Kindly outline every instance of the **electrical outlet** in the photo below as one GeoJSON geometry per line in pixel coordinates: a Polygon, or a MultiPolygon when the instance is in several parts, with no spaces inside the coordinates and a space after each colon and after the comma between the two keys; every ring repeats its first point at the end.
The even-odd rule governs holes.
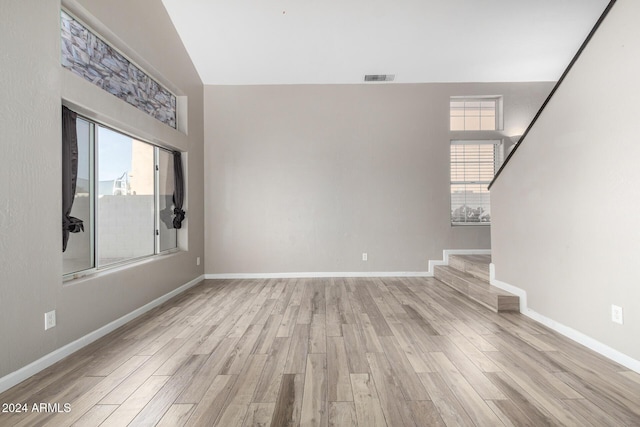
{"type": "Polygon", "coordinates": [[[612,321],[619,324],[623,324],[623,308],[615,305],[611,305],[611,311],[612,321]]]}
{"type": "Polygon", "coordinates": [[[362,261],[367,261],[368,259],[368,254],[365,252],[363,252],[362,255],[362,261]]]}
{"type": "Polygon", "coordinates": [[[196,260],[196,265],[199,266],[200,264],[200,257],[197,257],[196,260]]]}
{"type": "Polygon", "coordinates": [[[45,313],[45,330],[47,330],[56,326],[56,314],[55,310],[45,313]]]}

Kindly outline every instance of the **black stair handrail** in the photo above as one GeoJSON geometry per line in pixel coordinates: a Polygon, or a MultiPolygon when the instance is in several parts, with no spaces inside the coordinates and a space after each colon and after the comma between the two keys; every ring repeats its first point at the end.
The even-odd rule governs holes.
{"type": "Polygon", "coordinates": [[[563,73],[538,111],[525,131],[520,138],[517,144],[513,148],[504,161],[498,170],[493,179],[488,185],[488,189],[490,189],[508,163],[511,158],[520,146],[531,129],[569,72],[578,59],[585,48],[617,0],[611,0],[599,18],[563,73]]]}

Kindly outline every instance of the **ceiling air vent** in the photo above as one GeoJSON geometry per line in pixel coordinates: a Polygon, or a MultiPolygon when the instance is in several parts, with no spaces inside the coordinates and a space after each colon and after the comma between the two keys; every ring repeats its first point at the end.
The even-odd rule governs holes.
{"type": "Polygon", "coordinates": [[[381,75],[365,75],[364,77],[364,81],[367,82],[376,82],[393,81],[395,77],[395,75],[391,74],[385,74],[381,75]]]}

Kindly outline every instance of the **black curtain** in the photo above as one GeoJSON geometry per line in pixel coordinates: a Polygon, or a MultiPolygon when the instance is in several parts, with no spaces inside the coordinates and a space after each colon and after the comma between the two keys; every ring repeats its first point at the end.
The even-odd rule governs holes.
{"type": "Polygon", "coordinates": [[[173,227],[176,229],[180,229],[186,214],[184,210],[182,209],[184,200],[184,182],[181,158],[181,154],[178,150],[173,152],[174,160],[174,191],[173,195],[174,211],[175,216],[173,220],[173,227]]]}
{"type": "Polygon", "coordinates": [[[83,221],[70,215],[74,201],[76,189],[78,161],[78,150],[76,124],[76,113],[63,106],[62,113],[62,235],[63,239],[62,244],[63,253],[66,249],[70,232],[76,233],[84,230],[83,221]]]}

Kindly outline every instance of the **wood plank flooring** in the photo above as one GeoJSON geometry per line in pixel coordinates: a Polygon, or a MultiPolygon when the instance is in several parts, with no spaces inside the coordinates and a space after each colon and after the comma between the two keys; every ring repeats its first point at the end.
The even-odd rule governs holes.
{"type": "Polygon", "coordinates": [[[27,413],[0,413],[0,426],[300,426],[588,426],[640,426],[640,376],[516,313],[496,314],[431,278],[325,278],[317,279],[208,280],[0,395],[0,404],[27,404],[27,413]],[[51,407],[41,412],[32,411],[34,403],[60,404],[60,412],[51,407]],[[62,410],[69,403],[70,412],[62,410]]]}

